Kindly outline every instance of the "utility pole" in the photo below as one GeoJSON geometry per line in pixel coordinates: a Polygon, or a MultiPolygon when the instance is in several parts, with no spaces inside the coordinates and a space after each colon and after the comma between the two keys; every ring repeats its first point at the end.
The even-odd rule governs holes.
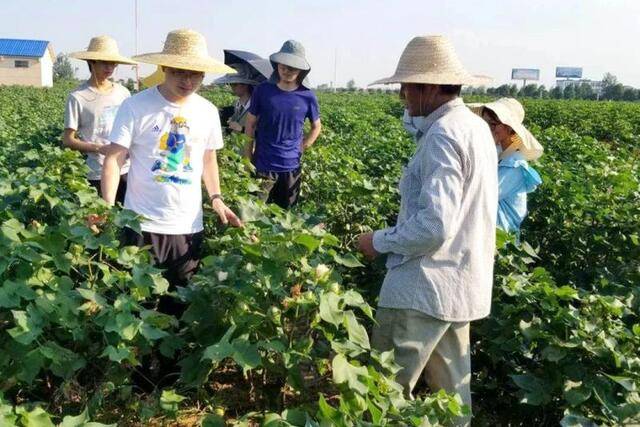
{"type": "MultiPolygon", "coordinates": [[[[136,56],[138,53],[138,0],[134,0],[134,18],[135,22],[134,39],[134,51],[136,56]]],[[[139,66],[137,63],[134,67],[135,71],[135,85],[136,91],[140,89],[139,66]]]]}
{"type": "Polygon", "coordinates": [[[334,92],[338,91],[337,90],[337,46],[334,51],[334,79],[333,77],[334,85],[334,92]]]}

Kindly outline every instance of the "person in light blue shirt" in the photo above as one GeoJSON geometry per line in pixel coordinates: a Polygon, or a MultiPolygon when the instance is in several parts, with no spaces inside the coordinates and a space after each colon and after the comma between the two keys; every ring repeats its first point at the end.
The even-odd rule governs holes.
{"type": "Polygon", "coordinates": [[[543,154],[543,148],[533,135],[523,126],[524,110],[521,104],[513,98],[502,98],[494,102],[482,105],[474,110],[480,114],[490,127],[499,157],[498,172],[499,197],[497,219],[497,227],[519,236],[520,227],[527,214],[527,194],[533,192],[542,182],[540,175],[528,162],[535,160],[543,154]]]}

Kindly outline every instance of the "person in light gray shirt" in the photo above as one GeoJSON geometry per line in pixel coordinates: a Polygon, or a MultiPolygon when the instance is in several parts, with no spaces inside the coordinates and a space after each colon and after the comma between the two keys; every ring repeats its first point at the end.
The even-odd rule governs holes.
{"type": "MultiPolygon", "coordinates": [[[[90,184],[101,194],[100,183],[105,148],[109,143],[108,138],[118,109],[122,102],[130,96],[128,89],[110,80],[118,63],[134,64],[135,62],[119,54],[116,42],[108,36],[99,36],[91,39],[88,49],[84,51],[71,53],[70,57],[87,61],[91,75],[89,79],[71,92],[68,97],[65,110],[63,143],[66,147],[85,153],[89,170],[87,178],[90,184]]],[[[123,204],[126,190],[126,176],[128,169],[128,162],[121,170],[121,177],[116,200],[123,204]]]]}
{"type": "MultiPolygon", "coordinates": [[[[375,83],[399,83],[410,116],[425,116],[416,150],[405,169],[400,182],[401,205],[396,225],[359,236],[359,251],[371,260],[380,254],[387,254],[387,273],[381,289],[375,327],[372,336],[372,347],[382,351],[393,349],[397,363],[403,368],[396,377],[409,397],[423,371],[431,388],[460,394],[464,403],[471,406],[469,322],[487,316],[490,312],[495,244],[496,207],[498,198],[497,161],[492,135],[487,124],[465,106],[459,95],[461,87],[474,79],[462,66],[448,40],[441,36],[415,37],[407,46],[399,62],[395,75],[375,83]]],[[[470,422],[470,417],[463,417],[457,424],[465,425],[470,422]]]]}

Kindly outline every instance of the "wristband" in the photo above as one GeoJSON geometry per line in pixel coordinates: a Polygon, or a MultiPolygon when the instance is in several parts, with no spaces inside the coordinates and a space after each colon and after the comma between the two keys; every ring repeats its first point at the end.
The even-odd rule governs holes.
{"type": "Polygon", "coordinates": [[[208,197],[210,197],[210,201],[212,202],[217,199],[219,199],[224,202],[224,200],[221,194],[217,193],[213,194],[212,194],[208,197]]]}

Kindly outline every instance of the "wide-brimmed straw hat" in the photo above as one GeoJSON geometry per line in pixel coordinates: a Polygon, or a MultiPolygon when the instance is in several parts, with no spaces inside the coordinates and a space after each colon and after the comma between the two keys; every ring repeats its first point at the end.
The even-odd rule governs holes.
{"type": "Polygon", "coordinates": [[[235,70],[219,61],[209,56],[206,41],[203,35],[195,31],[188,29],[182,29],[169,32],[166,38],[162,52],[157,52],[138,55],[133,57],[134,60],[145,63],[169,67],[194,71],[218,73],[235,73],[235,70]]]}
{"type": "Polygon", "coordinates": [[[106,61],[124,64],[136,64],[136,62],[130,58],[123,56],[119,53],[118,47],[116,41],[112,38],[105,35],[92,37],[86,51],[71,52],[68,56],[75,59],[86,60],[106,61]]]}
{"type": "Polygon", "coordinates": [[[245,84],[254,86],[259,84],[260,82],[252,71],[249,65],[243,63],[240,63],[229,65],[236,70],[236,74],[227,74],[213,81],[216,84],[245,84]]]}
{"type": "Polygon", "coordinates": [[[525,113],[524,109],[520,102],[513,98],[507,98],[505,97],[489,103],[483,104],[469,104],[470,108],[477,114],[482,115],[484,109],[489,109],[494,113],[500,122],[512,128],[515,133],[512,138],[513,142],[506,150],[510,152],[519,151],[526,160],[536,160],[542,155],[544,150],[542,146],[539,142],[523,124],[525,113]]]}
{"type": "Polygon", "coordinates": [[[457,55],[452,44],[446,37],[439,35],[432,36],[419,36],[412,39],[405,48],[399,60],[395,73],[390,77],[378,80],[369,85],[382,84],[407,83],[445,85],[471,85],[478,84],[480,79],[475,77],[464,68],[457,55]]]}

